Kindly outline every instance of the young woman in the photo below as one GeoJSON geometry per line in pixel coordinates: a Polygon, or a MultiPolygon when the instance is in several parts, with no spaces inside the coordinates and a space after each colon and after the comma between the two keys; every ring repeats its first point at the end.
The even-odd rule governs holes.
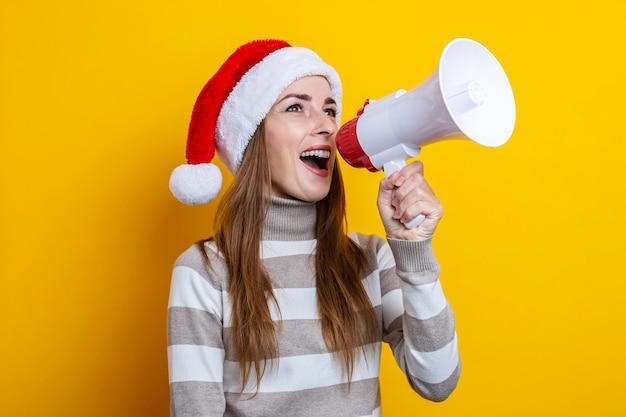
{"type": "Polygon", "coordinates": [[[215,198],[221,186],[221,171],[211,163],[215,150],[235,178],[221,199],[216,216],[214,237],[189,247],[174,265],[168,313],[168,350],[172,416],[378,416],[382,414],[378,377],[382,342],[388,343],[413,389],[428,400],[442,401],[456,388],[460,369],[454,318],[438,279],[439,267],[433,253],[431,239],[443,210],[424,178],[422,165],[417,161],[381,181],[377,204],[388,239],[362,234],[346,234],[344,190],[336,157],[335,139],[341,111],[341,84],[336,72],[309,49],[293,47],[282,41],[254,41],[237,49],[202,90],[194,107],[187,144],[187,164],[174,169],[169,187],[178,199],[188,204],[203,204],[215,198]],[[416,229],[408,229],[402,224],[422,213],[426,218],[416,229]]]}

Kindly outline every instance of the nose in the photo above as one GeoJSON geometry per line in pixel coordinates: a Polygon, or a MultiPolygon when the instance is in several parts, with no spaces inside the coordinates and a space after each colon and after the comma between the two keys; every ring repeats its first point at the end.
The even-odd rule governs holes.
{"type": "Polygon", "coordinates": [[[326,111],[321,111],[317,119],[317,123],[315,129],[316,134],[326,136],[328,137],[333,135],[337,132],[338,128],[335,118],[327,114],[326,111]]]}

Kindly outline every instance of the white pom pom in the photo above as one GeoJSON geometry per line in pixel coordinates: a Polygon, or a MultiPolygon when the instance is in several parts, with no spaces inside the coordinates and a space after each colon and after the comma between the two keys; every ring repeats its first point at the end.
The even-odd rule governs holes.
{"type": "Polygon", "coordinates": [[[210,163],[193,165],[187,164],[176,167],[170,176],[169,187],[172,193],[179,201],[192,206],[205,204],[214,199],[220,191],[222,183],[222,175],[219,169],[216,165],[210,163]]]}

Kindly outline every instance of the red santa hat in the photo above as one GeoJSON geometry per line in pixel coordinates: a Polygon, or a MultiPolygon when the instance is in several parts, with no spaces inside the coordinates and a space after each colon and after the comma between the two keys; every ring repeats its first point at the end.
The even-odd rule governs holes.
{"type": "Polygon", "coordinates": [[[211,162],[216,151],[225,167],[233,174],[237,172],[250,139],[280,95],[291,83],[303,77],[317,75],[326,77],[330,85],[332,97],[337,103],[337,124],[340,119],[342,90],[340,80],[336,71],[311,50],[293,46],[281,40],[256,40],[239,47],[226,61],[202,89],[197,99],[191,116],[186,149],[187,164],[178,166],[171,174],[169,185],[171,191],[178,200],[188,205],[201,205],[213,200],[221,190],[222,176],[218,167],[211,162]]]}

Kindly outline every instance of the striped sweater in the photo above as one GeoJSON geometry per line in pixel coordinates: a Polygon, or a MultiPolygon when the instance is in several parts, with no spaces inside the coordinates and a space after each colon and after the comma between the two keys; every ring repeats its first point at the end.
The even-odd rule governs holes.
{"type": "Polygon", "coordinates": [[[173,271],[168,312],[168,358],[172,417],[221,416],[307,416],[382,416],[378,377],[382,341],[392,348],[396,360],[414,390],[427,399],[440,402],[452,392],[459,378],[460,365],[453,313],[443,293],[438,277],[439,267],[434,257],[430,241],[415,242],[390,239],[388,243],[378,237],[359,234],[349,235],[365,249],[370,268],[362,281],[380,320],[381,338],[358,356],[350,387],[341,363],[327,349],[322,334],[316,302],[314,261],[315,247],[315,205],[274,198],[265,222],[261,252],[264,264],[271,277],[279,307],[272,306],[272,316],[281,323],[277,328],[280,357],[270,362],[258,388],[253,374],[242,393],[240,370],[235,351],[229,337],[231,306],[228,293],[229,279],[225,265],[212,242],[193,245],[176,260],[173,271]]]}

